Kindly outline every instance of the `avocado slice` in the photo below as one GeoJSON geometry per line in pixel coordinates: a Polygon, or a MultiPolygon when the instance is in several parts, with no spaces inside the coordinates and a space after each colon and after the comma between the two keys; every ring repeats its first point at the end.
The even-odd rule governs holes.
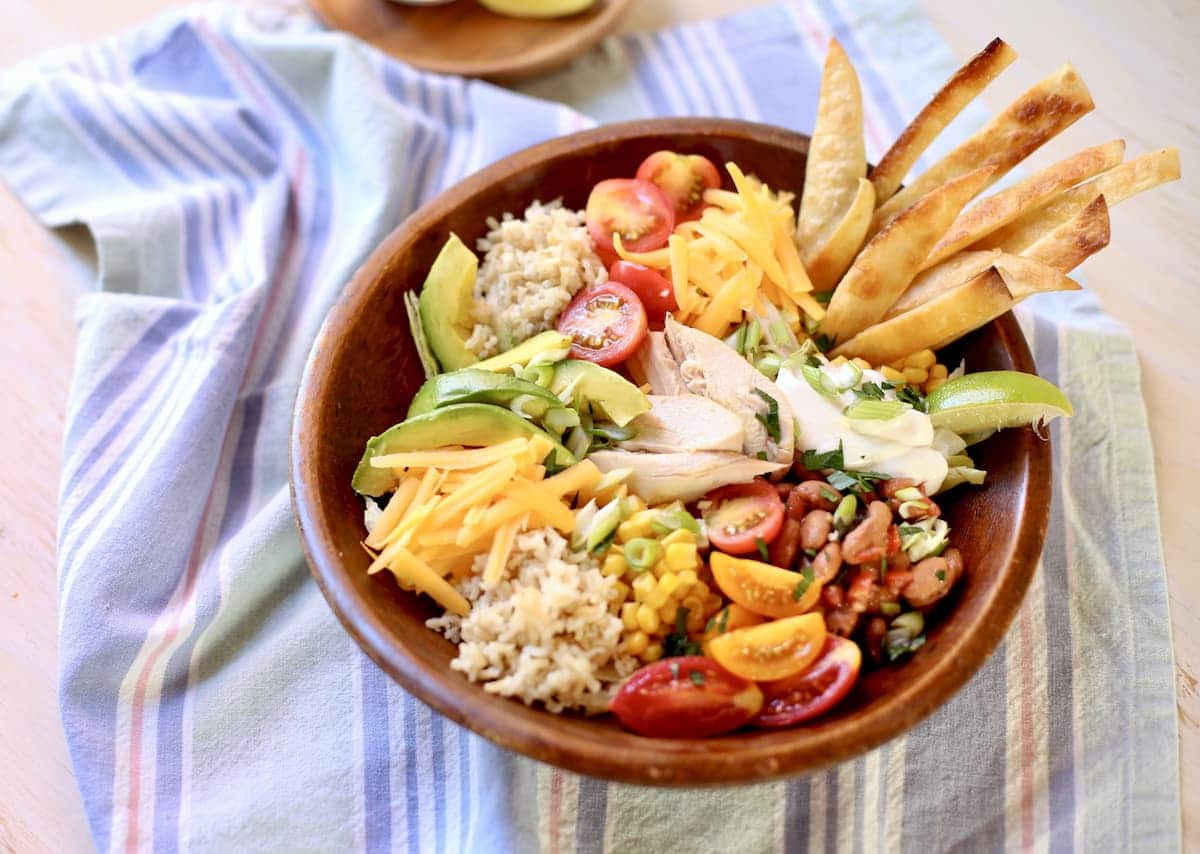
{"type": "Polygon", "coordinates": [[[570,337],[554,330],[548,330],[538,334],[509,350],[472,365],[478,369],[499,372],[508,372],[516,365],[526,365],[536,357],[547,357],[544,361],[557,361],[565,357],[570,348],[572,341],[570,337]]]}
{"type": "Polygon", "coordinates": [[[471,308],[474,300],[474,287],[478,266],[478,257],[452,232],[431,267],[422,287],[419,302],[421,324],[429,344],[443,371],[452,371],[476,363],[479,358],[465,345],[473,329],[471,308]]]}
{"type": "Polygon", "coordinates": [[[406,420],[369,440],[352,479],[352,488],[361,495],[378,496],[393,490],[397,480],[391,470],[372,467],[369,461],[375,456],[403,451],[424,450],[451,445],[483,447],[514,438],[540,435],[553,441],[552,462],[559,467],[576,463],[576,458],[564,447],[538,427],[504,408],[482,403],[464,403],[447,406],[406,420]]]}
{"type": "Polygon", "coordinates": [[[651,404],[646,395],[634,385],[613,371],[588,361],[567,359],[555,365],[555,373],[549,389],[561,398],[565,391],[576,397],[581,396],[603,411],[605,416],[619,426],[624,426],[637,416],[650,410],[651,404]]]}
{"type": "Polygon", "coordinates": [[[481,4],[490,11],[502,15],[520,18],[545,19],[569,16],[582,12],[594,5],[595,0],[480,0],[481,4]]]}
{"type": "Polygon", "coordinates": [[[411,418],[439,408],[462,403],[489,403],[507,408],[513,400],[522,395],[535,398],[521,410],[529,417],[540,418],[548,408],[562,406],[559,399],[545,388],[509,374],[497,373],[477,368],[467,368],[438,376],[426,381],[420,388],[410,404],[407,417],[411,418]]]}

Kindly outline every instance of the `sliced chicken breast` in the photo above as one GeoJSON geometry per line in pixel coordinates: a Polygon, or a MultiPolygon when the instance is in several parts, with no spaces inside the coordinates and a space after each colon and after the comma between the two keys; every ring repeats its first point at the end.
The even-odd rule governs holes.
{"type": "Polygon", "coordinates": [[[630,372],[640,383],[649,383],[652,394],[661,395],[685,395],[689,393],[682,376],[679,367],[668,346],[663,332],[651,331],[638,349],[628,361],[627,365],[630,372]]]}
{"type": "Polygon", "coordinates": [[[773,474],[786,468],[785,464],[759,460],[739,453],[723,451],[708,451],[665,453],[642,453],[623,450],[599,450],[587,456],[603,472],[626,468],[634,469],[628,483],[631,491],[651,505],[680,500],[687,502],[697,499],[713,489],[730,484],[748,482],[757,476],[773,474]]]}
{"type": "Polygon", "coordinates": [[[794,453],[794,416],[786,398],[777,386],[721,340],[702,331],[679,324],[668,315],[665,336],[671,353],[678,363],[683,381],[691,393],[704,395],[733,412],[740,418],[744,430],[743,451],[753,457],[764,452],[770,461],[791,464],[794,453]],[[778,410],[778,437],[772,436],[763,422],[767,417],[773,400],[778,410]]]}
{"type": "Polygon", "coordinates": [[[745,433],[741,421],[735,414],[706,397],[690,394],[667,396],[651,394],[647,396],[651,406],[650,411],[636,417],[630,424],[636,431],[634,438],[617,443],[624,450],[661,453],[708,450],[741,452],[745,433]]]}

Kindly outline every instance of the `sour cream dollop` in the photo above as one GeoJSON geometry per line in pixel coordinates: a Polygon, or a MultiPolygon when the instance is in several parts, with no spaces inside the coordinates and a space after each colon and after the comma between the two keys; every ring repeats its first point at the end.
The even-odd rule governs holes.
{"type": "MultiPolygon", "coordinates": [[[[858,399],[853,390],[834,395],[823,394],[813,387],[801,372],[799,367],[784,366],[775,381],[791,406],[796,420],[797,449],[826,453],[842,446],[845,469],[853,471],[877,471],[893,477],[908,477],[919,481],[930,495],[936,493],[948,473],[948,464],[944,454],[934,447],[934,428],[928,415],[911,408],[893,418],[885,420],[854,419],[846,416],[843,411],[858,399]]],[[[864,383],[886,383],[882,374],[873,370],[864,370],[858,388],[864,383]]],[[[885,390],[883,399],[896,400],[895,391],[885,390]]],[[[831,367],[824,363],[820,370],[832,378],[831,367]]]]}

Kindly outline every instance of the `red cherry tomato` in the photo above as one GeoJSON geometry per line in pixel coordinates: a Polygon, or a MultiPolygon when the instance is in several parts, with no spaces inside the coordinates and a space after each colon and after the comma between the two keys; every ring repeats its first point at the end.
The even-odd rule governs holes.
{"type": "Polygon", "coordinates": [[[655,250],[665,245],[675,224],[671,203],[659,188],[650,182],[631,179],[608,179],[595,185],[589,196],[586,208],[586,223],[597,252],[607,265],[617,259],[613,243],[613,232],[619,232],[625,249],[632,252],[641,252],[655,250]]]}
{"type": "Polygon", "coordinates": [[[805,670],[798,674],[778,681],[761,683],[765,700],[762,710],[752,723],[760,727],[782,727],[802,722],[828,712],[847,695],[855,683],[861,666],[862,656],[858,644],[830,632],[826,637],[824,648],[819,658],[805,670]]]}
{"type": "Polygon", "coordinates": [[[657,737],[699,738],[731,731],[742,726],[757,715],[762,705],[762,693],[755,683],[730,674],[709,658],[702,656],[686,656],[660,660],[638,670],[622,685],[610,704],[610,709],[627,728],[644,736],[657,737]]]}
{"type": "Polygon", "coordinates": [[[705,190],[719,188],[721,184],[720,175],[715,165],[705,157],[698,155],[686,155],[664,150],[650,155],[639,167],[636,177],[654,184],[661,189],[673,206],[677,223],[698,218],[704,207],[703,194],[705,190]]]}
{"type": "Polygon", "coordinates": [[[774,486],[764,480],[756,480],[751,483],[726,486],[709,493],[706,498],[714,504],[704,515],[711,545],[734,556],[759,552],[759,541],[769,545],[779,534],[784,518],[784,507],[774,486]]]}
{"type": "Polygon", "coordinates": [[[609,279],[627,286],[637,294],[644,306],[651,329],[663,330],[666,313],[678,311],[672,283],[654,270],[643,265],[621,260],[614,263],[609,270],[609,279]]]}
{"type": "Polygon", "coordinates": [[[613,366],[623,361],[637,349],[647,335],[647,319],[645,310],[637,295],[627,287],[617,282],[607,282],[579,292],[558,319],[557,331],[572,337],[571,356],[605,366],[613,366]]]}

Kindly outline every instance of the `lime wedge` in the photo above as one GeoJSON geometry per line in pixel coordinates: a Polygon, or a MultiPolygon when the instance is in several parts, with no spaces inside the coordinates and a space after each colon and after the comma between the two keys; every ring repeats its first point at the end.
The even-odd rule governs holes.
{"type": "Polygon", "coordinates": [[[1056,386],[1035,375],[1012,371],[990,371],[971,374],[946,382],[927,398],[928,412],[935,428],[942,427],[961,435],[1047,422],[1056,417],[1073,415],[1073,409],[1068,399],[1056,386]]]}

